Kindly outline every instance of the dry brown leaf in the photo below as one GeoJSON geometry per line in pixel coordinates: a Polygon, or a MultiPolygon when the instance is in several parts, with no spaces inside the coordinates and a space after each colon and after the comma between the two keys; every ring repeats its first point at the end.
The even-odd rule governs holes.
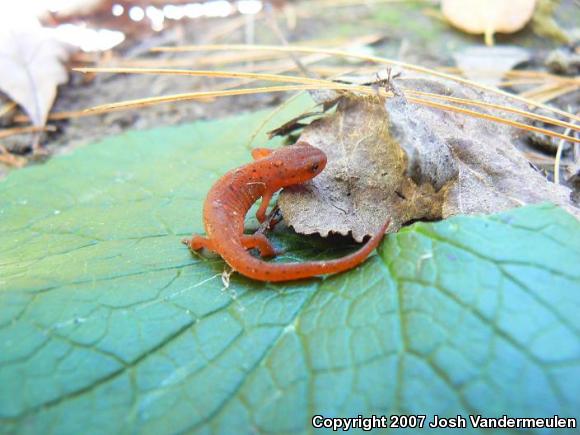
{"type": "Polygon", "coordinates": [[[485,34],[487,43],[492,42],[492,37],[495,32],[512,33],[522,29],[531,19],[536,6],[536,0],[442,0],[441,4],[442,12],[448,21],[454,26],[470,34],[485,34]]]}
{"type": "MultiPolygon", "coordinates": [[[[301,139],[324,150],[328,158],[327,168],[309,185],[284,190],[279,199],[279,205],[287,222],[299,232],[308,234],[319,233],[324,237],[330,232],[346,235],[350,232],[355,240],[360,241],[367,235],[373,233],[382,225],[392,209],[403,206],[403,197],[413,197],[412,205],[418,204],[421,210],[408,211],[401,208],[397,214],[410,213],[428,219],[440,216],[440,210],[432,210],[430,198],[434,189],[428,186],[426,195],[405,176],[408,157],[389,133],[384,107],[371,98],[342,98],[335,113],[313,123],[301,134],[301,139]]],[[[393,222],[391,229],[398,228],[405,219],[401,216],[393,222]]]]}
{"type": "MultiPolygon", "coordinates": [[[[346,235],[350,233],[357,242],[375,232],[389,215],[392,220],[391,231],[396,231],[404,224],[418,219],[433,220],[460,214],[492,213],[523,205],[549,201],[558,204],[578,216],[580,211],[570,203],[570,189],[549,182],[531,167],[519,150],[513,145],[515,132],[513,128],[472,117],[409,103],[401,96],[382,101],[377,98],[342,97],[335,112],[307,126],[300,138],[325,151],[328,157],[327,168],[310,183],[301,188],[286,189],[280,194],[279,205],[286,221],[298,232],[306,234],[319,233],[324,236],[331,232],[346,235]]],[[[459,85],[424,79],[405,80],[406,86],[419,90],[498,103],[504,102],[459,85]]]]}
{"type": "Polygon", "coordinates": [[[47,29],[38,28],[23,30],[0,30],[0,89],[22,107],[36,126],[44,125],[55,98],[57,90],[57,86],[66,82],[68,77],[66,68],[63,64],[68,58],[72,51],[71,47],[53,38],[47,29]]]}

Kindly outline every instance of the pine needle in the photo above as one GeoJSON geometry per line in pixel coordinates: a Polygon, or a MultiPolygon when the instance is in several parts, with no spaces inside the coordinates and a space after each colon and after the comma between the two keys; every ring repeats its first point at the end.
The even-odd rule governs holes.
{"type": "MultiPolygon", "coordinates": [[[[211,97],[219,97],[254,94],[269,92],[282,92],[327,89],[357,92],[375,97],[378,93],[384,98],[393,96],[383,90],[377,90],[366,86],[344,85],[333,83],[324,86],[320,84],[298,85],[279,86],[239,89],[233,90],[185,93],[159,97],[154,97],[100,105],[86,110],[87,113],[99,113],[132,108],[138,108],[161,103],[181,101],[188,101],[211,97]]],[[[539,133],[580,143],[580,139],[565,136],[547,129],[541,128],[483,113],[454,106],[438,103],[416,97],[408,96],[408,101],[431,107],[465,114],[530,131],[534,131],[539,133]]]]}
{"type": "Polygon", "coordinates": [[[227,78],[262,80],[267,81],[319,85],[323,85],[333,84],[333,82],[327,80],[285,75],[262,73],[257,73],[233,71],[188,70],[182,69],[168,69],[146,68],[120,68],[113,67],[109,68],[75,68],[72,70],[84,73],[113,73],[136,74],[174,75],[178,75],[202,77],[227,78]]]}
{"type": "Polygon", "coordinates": [[[333,56],[353,58],[375,63],[392,65],[414,71],[450,80],[490,92],[501,95],[508,98],[522,102],[532,107],[538,107],[580,122],[580,117],[574,115],[550,106],[489,86],[456,76],[428,68],[408,63],[375,56],[363,55],[340,50],[293,46],[244,45],[235,45],[204,45],[169,47],[155,47],[150,50],[154,52],[179,52],[233,50],[241,51],[256,50],[286,52],[295,52],[327,54],[333,56]]]}
{"type": "Polygon", "coordinates": [[[464,105],[469,105],[488,108],[511,113],[517,114],[521,116],[540,121],[545,123],[568,128],[580,131],[580,126],[553,118],[540,115],[535,113],[522,110],[513,107],[490,103],[480,101],[472,100],[425,92],[408,89],[404,89],[405,94],[423,96],[431,98],[447,100],[448,101],[464,105]]]}
{"type": "MultiPolygon", "coordinates": [[[[260,73],[253,73],[233,71],[217,71],[170,69],[140,68],[74,68],[75,71],[87,73],[122,73],[155,74],[194,76],[259,80],[275,82],[303,84],[306,85],[317,85],[323,87],[329,87],[335,90],[336,82],[327,80],[276,74],[260,73]]],[[[580,127],[570,123],[507,106],[460,98],[412,90],[404,87],[404,93],[407,95],[415,95],[444,100],[465,105],[469,105],[489,108],[512,113],[551,124],[580,131],[580,127]]],[[[367,89],[354,85],[345,85],[347,90],[352,89],[364,93],[368,93],[367,89]]],[[[220,94],[211,96],[224,96],[220,94]]],[[[158,102],[165,102],[164,99],[158,102]]],[[[97,107],[104,107],[109,105],[107,105],[97,107]]],[[[346,89],[342,87],[339,89],[346,89]]]]}
{"type": "Polygon", "coordinates": [[[0,129],[0,138],[4,138],[20,134],[33,133],[45,131],[56,131],[56,126],[47,125],[45,126],[31,126],[19,127],[4,129],[0,129]]]}

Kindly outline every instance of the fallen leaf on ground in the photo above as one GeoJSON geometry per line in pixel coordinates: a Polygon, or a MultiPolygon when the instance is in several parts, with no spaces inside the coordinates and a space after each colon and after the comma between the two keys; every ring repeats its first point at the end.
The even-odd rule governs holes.
{"type": "MultiPolygon", "coordinates": [[[[330,232],[346,235],[350,233],[357,242],[375,232],[389,216],[392,220],[391,231],[397,231],[403,224],[419,220],[434,220],[462,214],[493,213],[528,204],[551,202],[559,205],[578,217],[579,211],[570,201],[570,189],[552,184],[532,168],[520,151],[514,146],[515,134],[521,132],[510,127],[473,117],[409,103],[402,96],[385,100],[354,97],[341,98],[335,112],[312,123],[304,129],[300,139],[322,149],[329,156],[326,170],[304,187],[283,190],[279,199],[279,205],[287,223],[300,233],[326,235],[330,232]]],[[[405,79],[404,84],[412,89],[498,103],[505,102],[471,89],[430,79],[405,79]]]]}
{"type": "Polygon", "coordinates": [[[35,126],[40,126],[44,125],[57,93],[57,86],[66,82],[68,77],[67,70],[63,64],[68,58],[72,51],[71,47],[53,38],[48,29],[40,28],[20,30],[9,29],[0,31],[0,89],[23,108],[35,126]]]}

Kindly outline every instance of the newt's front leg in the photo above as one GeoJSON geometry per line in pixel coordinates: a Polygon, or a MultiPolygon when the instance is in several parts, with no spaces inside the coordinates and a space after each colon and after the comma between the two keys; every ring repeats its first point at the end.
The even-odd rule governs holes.
{"type": "Polygon", "coordinates": [[[262,223],[266,220],[266,214],[267,208],[275,192],[271,192],[267,191],[263,194],[261,203],[259,208],[257,212],[256,213],[256,217],[259,222],[262,223]]]}
{"type": "Polygon", "coordinates": [[[193,235],[191,239],[184,238],[181,242],[186,245],[193,251],[197,251],[205,248],[213,252],[216,252],[212,241],[206,237],[198,235],[193,235]]]}
{"type": "Polygon", "coordinates": [[[280,223],[283,219],[280,209],[276,204],[269,213],[265,221],[261,224],[259,228],[256,232],[264,234],[268,230],[273,230],[279,222],[280,223]]]}

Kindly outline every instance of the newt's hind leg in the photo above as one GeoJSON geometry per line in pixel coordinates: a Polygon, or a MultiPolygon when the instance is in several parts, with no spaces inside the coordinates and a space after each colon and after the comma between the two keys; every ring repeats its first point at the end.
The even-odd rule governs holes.
{"type": "Polygon", "coordinates": [[[242,245],[247,249],[257,248],[259,250],[261,257],[273,257],[277,255],[277,253],[275,249],[267,238],[262,234],[255,234],[251,235],[243,235],[241,239],[242,245]]]}
{"type": "Polygon", "coordinates": [[[181,241],[186,245],[193,251],[198,251],[205,248],[215,253],[215,250],[212,241],[206,237],[198,235],[193,235],[191,239],[186,238],[181,241]]]}

